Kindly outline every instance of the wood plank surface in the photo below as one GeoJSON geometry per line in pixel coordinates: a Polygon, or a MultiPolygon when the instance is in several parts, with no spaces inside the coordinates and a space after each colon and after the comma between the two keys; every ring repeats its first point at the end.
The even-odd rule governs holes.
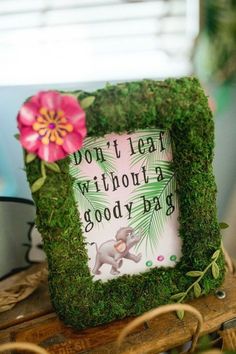
{"type": "Polygon", "coordinates": [[[26,299],[17,304],[14,308],[9,311],[4,312],[0,314],[0,330],[25,322],[34,318],[37,318],[53,311],[48,292],[48,288],[47,284],[40,284],[39,288],[32,294],[26,299]]]}
{"type": "MultiPolygon", "coordinates": [[[[133,319],[128,318],[122,321],[118,321],[102,326],[87,329],[82,331],[78,331],[66,326],[58,319],[54,313],[37,317],[0,331],[0,342],[5,342],[9,340],[18,341],[26,341],[35,343],[40,345],[47,349],[50,353],[64,354],[68,353],[73,354],[79,353],[88,354],[112,354],[116,352],[115,341],[122,328],[133,319]]],[[[174,313],[164,315],[148,322],[148,327],[144,325],[136,329],[134,333],[130,334],[126,339],[119,352],[142,354],[147,350],[151,353],[157,353],[180,345],[191,339],[196,327],[196,320],[190,315],[186,314],[184,320],[180,321],[174,313]]],[[[210,333],[219,329],[222,323],[232,318],[236,317],[236,277],[228,274],[222,288],[226,293],[226,297],[221,301],[214,295],[200,298],[188,303],[200,311],[204,318],[204,325],[201,334],[210,333]]],[[[39,297],[38,303],[42,302],[39,297]]],[[[0,314],[0,324],[1,318],[3,314],[0,314]]],[[[33,309],[35,314],[37,309],[33,309]]]]}

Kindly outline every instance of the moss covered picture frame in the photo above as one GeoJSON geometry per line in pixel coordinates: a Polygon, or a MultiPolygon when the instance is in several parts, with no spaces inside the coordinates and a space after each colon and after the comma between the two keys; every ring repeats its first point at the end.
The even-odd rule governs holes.
{"type": "MultiPolygon", "coordinates": [[[[44,161],[34,153],[25,151],[26,172],[37,211],[36,223],[42,235],[49,268],[49,287],[52,304],[59,317],[67,324],[79,329],[104,323],[130,316],[135,316],[160,305],[176,301],[180,302],[212,292],[222,283],[224,276],[224,266],[219,225],[216,216],[216,187],[212,170],[214,139],[214,125],[207,98],[197,79],[193,78],[183,78],[160,81],[146,80],[107,86],[92,93],[80,91],[61,93],[80,103],[86,114],[87,137],[82,148],[66,157],[61,154],[59,161],[44,161]],[[108,252],[112,240],[114,248],[108,262],[102,252],[108,252]],[[129,237],[130,246],[124,242],[124,237],[129,237]]],[[[72,131],[71,125],[67,125],[64,133],[48,138],[46,131],[42,130],[41,138],[50,146],[56,141],[61,145],[64,135],[72,131]]],[[[53,118],[53,111],[41,111],[42,121],[34,122],[32,134],[39,133],[46,116],[53,118]]],[[[19,127],[22,135],[22,119],[18,117],[19,127]]],[[[30,101],[28,108],[32,110],[35,101],[30,101]]],[[[58,111],[56,125],[63,114],[58,111]]]]}

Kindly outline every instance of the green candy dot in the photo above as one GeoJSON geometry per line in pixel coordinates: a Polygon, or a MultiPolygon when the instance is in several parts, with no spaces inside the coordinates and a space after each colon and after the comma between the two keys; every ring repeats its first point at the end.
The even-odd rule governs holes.
{"type": "Polygon", "coordinates": [[[153,264],[153,262],[149,260],[149,261],[146,262],[146,265],[147,267],[151,267],[153,264]]]}
{"type": "Polygon", "coordinates": [[[176,255],[172,255],[170,258],[171,261],[176,261],[177,260],[177,256],[176,255]]]}

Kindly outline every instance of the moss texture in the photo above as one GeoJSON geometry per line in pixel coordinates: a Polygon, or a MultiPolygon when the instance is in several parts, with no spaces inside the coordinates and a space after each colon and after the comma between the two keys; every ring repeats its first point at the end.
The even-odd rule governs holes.
{"type": "MultiPolygon", "coordinates": [[[[48,257],[49,269],[49,288],[53,305],[58,315],[64,322],[77,328],[92,326],[129,316],[138,315],[154,307],[171,302],[171,295],[185,291],[193,282],[193,278],[186,276],[186,272],[194,270],[203,271],[211,261],[211,256],[220,246],[221,240],[219,227],[216,216],[216,187],[212,171],[212,165],[214,141],[214,126],[211,112],[208,107],[208,101],[197,79],[193,78],[169,79],[161,82],[148,80],[107,86],[103,89],[90,93],[79,91],[71,93],[78,95],[79,100],[91,95],[95,96],[95,102],[86,110],[88,136],[103,136],[108,133],[132,132],[138,129],[153,128],[169,129],[172,138],[174,161],[180,210],[180,225],[179,234],[183,241],[183,256],[174,268],[155,268],[138,275],[124,276],[105,282],[93,281],[87,264],[88,256],[85,247],[79,215],[73,193],[73,180],[69,173],[69,158],[59,161],[60,174],[47,170],[48,177],[42,188],[33,195],[37,210],[37,218],[36,222],[44,240],[44,249],[48,257]]],[[[217,262],[220,272],[216,280],[209,269],[200,283],[204,295],[210,293],[222,283],[224,275],[224,260],[221,252],[217,262]]],[[[37,159],[27,165],[27,174],[30,185],[40,176],[40,161],[37,159]]]]}

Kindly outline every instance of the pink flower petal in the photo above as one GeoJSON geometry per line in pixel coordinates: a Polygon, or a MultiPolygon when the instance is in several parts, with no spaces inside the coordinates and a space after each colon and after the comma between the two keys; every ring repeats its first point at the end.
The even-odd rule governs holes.
{"type": "Polygon", "coordinates": [[[20,123],[24,125],[31,126],[35,121],[35,117],[37,116],[38,112],[37,105],[29,101],[24,104],[23,105],[20,110],[17,118],[20,123]]]}
{"type": "Polygon", "coordinates": [[[79,104],[79,103],[76,98],[76,97],[69,95],[62,95],[61,106],[61,108],[65,111],[66,109],[75,108],[76,111],[78,111],[78,109],[82,110],[82,109],[79,104]]]}
{"type": "Polygon", "coordinates": [[[77,133],[78,133],[83,137],[81,138],[85,138],[87,134],[87,129],[85,123],[85,121],[81,121],[77,123],[76,126],[77,133]]]}
{"type": "Polygon", "coordinates": [[[25,126],[20,122],[19,118],[19,114],[18,112],[17,119],[17,124],[18,130],[22,131],[20,130],[25,126]]]}
{"type": "Polygon", "coordinates": [[[85,114],[84,110],[80,107],[79,103],[75,97],[67,95],[63,95],[65,96],[62,96],[61,108],[64,112],[66,117],[69,121],[74,127],[75,130],[78,130],[82,137],[85,137],[87,132],[85,124],[85,114]]]}
{"type": "Polygon", "coordinates": [[[68,153],[72,153],[77,151],[78,150],[82,147],[83,140],[81,135],[77,133],[73,132],[68,134],[67,134],[64,139],[63,145],[62,146],[64,150],[68,153]]]}
{"type": "Polygon", "coordinates": [[[34,104],[38,107],[39,110],[40,106],[40,93],[39,91],[36,95],[29,97],[31,98],[27,101],[34,104]]]}
{"type": "Polygon", "coordinates": [[[48,144],[41,144],[38,150],[38,155],[41,159],[46,161],[49,162],[53,162],[62,159],[66,156],[66,154],[63,149],[62,146],[60,146],[54,143],[50,143],[48,144]]]}
{"type": "Polygon", "coordinates": [[[25,127],[20,129],[20,141],[22,145],[27,151],[31,152],[35,152],[39,147],[41,143],[40,142],[38,133],[31,128],[29,127],[25,127]]]}
{"type": "Polygon", "coordinates": [[[42,106],[51,110],[59,110],[61,107],[61,94],[55,91],[47,91],[43,92],[39,92],[38,94],[41,108],[42,106]]]}

